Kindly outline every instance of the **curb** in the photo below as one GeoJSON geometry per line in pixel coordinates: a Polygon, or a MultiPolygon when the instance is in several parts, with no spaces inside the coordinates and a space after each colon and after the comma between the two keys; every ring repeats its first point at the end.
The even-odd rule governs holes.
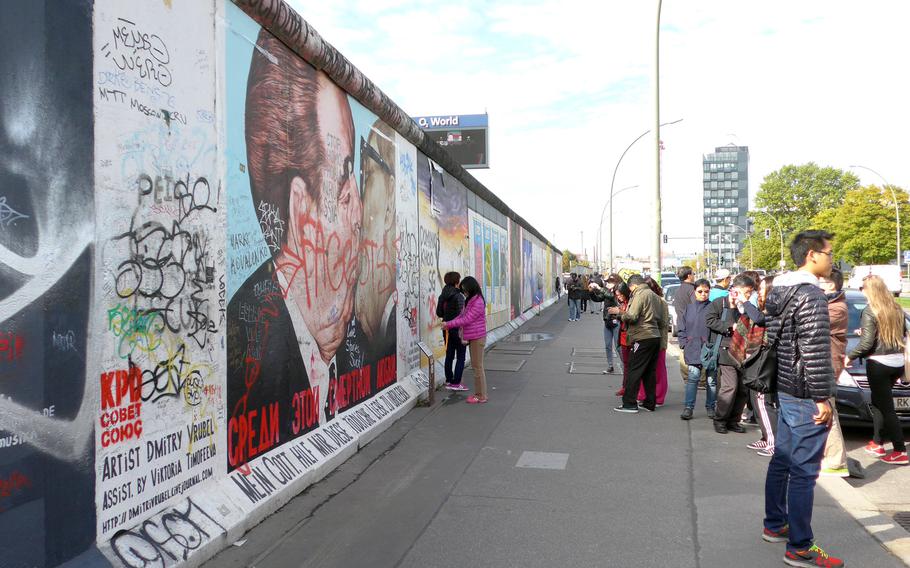
{"type": "Polygon", "coordinates": [[[842,478],[821,476],[817,479],[817,484],[821,487],[839,504],[878,542],[906,565],[910,567],[910,533],[894,522],[892,518],[882,513],[859,491],[842,478]]]}

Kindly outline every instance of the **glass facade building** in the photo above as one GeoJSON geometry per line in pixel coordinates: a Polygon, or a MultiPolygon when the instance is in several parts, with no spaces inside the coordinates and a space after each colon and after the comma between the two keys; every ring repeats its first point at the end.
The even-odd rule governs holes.
{"type": "Polygon", "coordinates": [[[704,241],[706,250],[722,257],[721,266],[734,267],[746,235],[744,231],[749,229],[747,215],[749,203],[748,169],[749,151],[747,146],[728,145],[721,147],[717,147],[714,152],[703,156],[704,241]]]}

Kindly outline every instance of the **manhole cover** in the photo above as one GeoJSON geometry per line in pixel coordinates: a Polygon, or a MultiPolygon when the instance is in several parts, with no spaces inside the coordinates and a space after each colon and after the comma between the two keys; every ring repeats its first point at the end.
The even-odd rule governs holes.
{"type": "Polygon", "coordinates": [[[894,521],[910,533],[910,512],[898,512],[893,515],[894,521]]]}
{"type": "Polygon", "coordinates": [[[514,336],[510,336],[502,341],[511,343],[516,342],[529,342],[549,340],[553,339],[553,334],[547,333],[525,333],[514,336]]]}
{"type": "Polygon", "coordinates": [[[568,372],[571,374],[582,374],[601,375],[606,368],[605,363],[597,362],[582,362],[574,361],[570,363],[568,372]]]}
{"type": "Polygon", "coordinates": [[[485,359],[484,365],[485,370],[496,371],[501,371],[516,372],[520,370],[527,360],[523,359],[492,358],[490,357],[485,359]]]}

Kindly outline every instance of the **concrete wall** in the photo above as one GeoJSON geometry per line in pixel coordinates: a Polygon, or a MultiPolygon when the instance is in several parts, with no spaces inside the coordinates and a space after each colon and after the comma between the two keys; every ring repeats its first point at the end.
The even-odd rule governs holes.
{"type": "Polygon", "coordinates": [[[442,354],[441,334],[434,328],[436,299],[448,270],[476,275],[486,290],[491,339],[498,339],[527,319],[526,309],[551,301],[559,253],[532,228],[399,116],[401,110],[339,55],[321,49],[320,71],[300,55],[322,40],[281,2],[61,0],[11,3],[0,18],[0,237],[0,472],[0,566],[104,565],[165,566],[198,564],[342,462],[413,406],[426,387],[418,341],[442,354]],[[492,220],[467,207],[469,198],[499,212],[492,220]]]}

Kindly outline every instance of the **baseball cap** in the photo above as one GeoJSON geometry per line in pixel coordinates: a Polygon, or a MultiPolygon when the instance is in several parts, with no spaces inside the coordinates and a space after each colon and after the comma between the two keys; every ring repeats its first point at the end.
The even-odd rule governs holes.
{"type": "Polygon", "coordinates": [[[716,272],[715,276],[715,280],[718,281],[723,280],[730,276],[731,274],[729,270],[727,269],[720,269],[716,272]]]}

